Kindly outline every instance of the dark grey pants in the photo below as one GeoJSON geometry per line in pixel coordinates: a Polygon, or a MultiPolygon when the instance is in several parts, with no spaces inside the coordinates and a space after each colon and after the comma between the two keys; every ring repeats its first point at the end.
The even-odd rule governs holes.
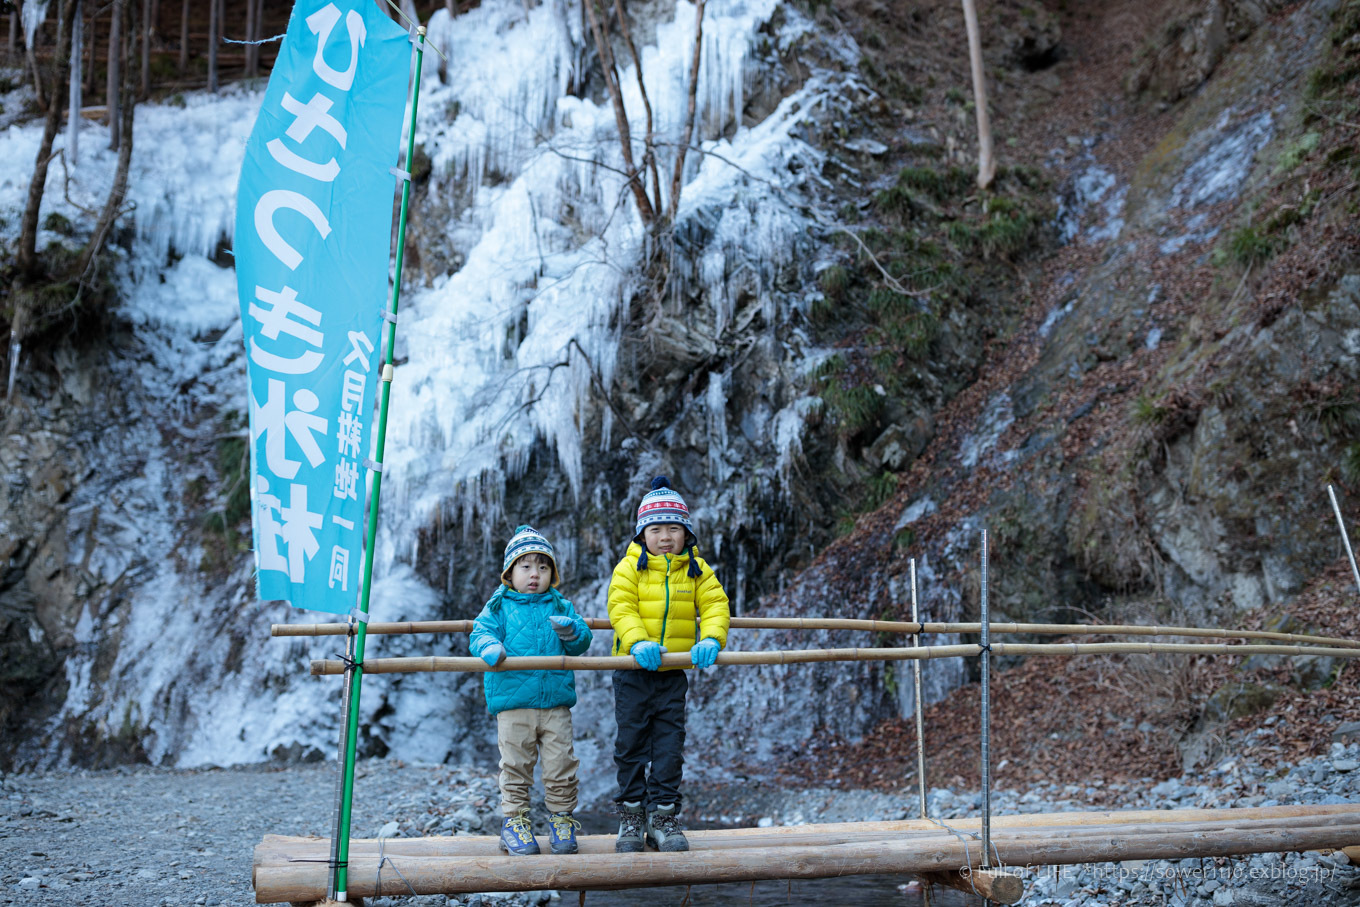
{"type": "Polygon", "coordinates": [[[663,671],[625,670],[612,673],[617,731],[615,757],[618,773],[619,792],[616,802],[641,802],[649,810],[660,804],[681,804],[680,786],[682,778],[685,731],[685,706],[689,680],[683,670],[663,671]]]}

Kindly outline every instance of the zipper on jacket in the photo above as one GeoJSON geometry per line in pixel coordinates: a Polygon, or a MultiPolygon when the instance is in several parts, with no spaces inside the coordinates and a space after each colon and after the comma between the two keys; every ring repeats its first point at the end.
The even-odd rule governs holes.
{"type": "Polygon", "coordinates": [[[666,571],[663,585],[665,596],[664,600],[665,604],[663,612],[663,618],[659,643],[664,647],[665,643],[666,627],[668,616],[670,600],[669,585],[669,574],[671,567],[671,560],[669,555],[665,555],[666,571]]]}

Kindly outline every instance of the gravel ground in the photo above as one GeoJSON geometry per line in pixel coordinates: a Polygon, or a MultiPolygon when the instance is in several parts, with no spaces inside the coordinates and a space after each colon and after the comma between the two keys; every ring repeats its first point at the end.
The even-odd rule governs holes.
{"type": "MultiPolygon", "coordinates": [[[[254,904],[250,875],[252,850],[265,834],[329,834],[335,774],[331,765],[317,765],[185,771],[146,768],[15,774],[0,779],[0,904],[160,907],[254,904]]],[[[1172,905],[1176,907],[1261,907],[1279,904],[1360,905],[1360,872],[1340,853],[1307,853],[1218,860],[1148,861],[1086,865],[1027,874],[1025,905],[1172,905]]],[[[490,832],[500,821],[494,775],[482,769],[373,761],[361,764],[357,774],[354,833],[361,838],[490,832]]],[[[1360,802],[1360,745],[1335,745],[1327,756],[1276,774],[1233,758],[1195,778],[1112,787],[1117,808],[1265,806],[1287,803],[1360,802]]],[[[737,783],[692,785],[691,810],[697,824],[770,825],[900,818],[915,815],[915,792],[795,790],[748,779],[737,783]]],[[[993,807],[999,813],[1084,809],[1095,790],[1076,786],[1040,785],[1026,792],[993,791],[993,807]]],[[[562,902],[554,891],[523,894],[378,899],[418,907],[483,904],[510,907],[562,902]]],[[[930,794],[932,815],[944,819],[976,814],[978,795],[935,789],[930,794]]],[[[814,895],[811,882],[798,899],[776,883],[779,897],[757,896],[756,903],[796,903],[814,895]]],[[[920,903],[919,897],[892,886],[889,895],[855,903],[920,903]]],[[[694,891],[693,903],[732,903],[730,896],[704,887],[694,891]]],[[[835,900],[834,890],[821,890],[815,900],[835,900]]]]}

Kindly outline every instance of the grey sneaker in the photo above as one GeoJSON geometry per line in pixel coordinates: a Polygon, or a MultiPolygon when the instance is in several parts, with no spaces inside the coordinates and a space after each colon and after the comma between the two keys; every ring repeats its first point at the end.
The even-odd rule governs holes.
{"type": "Polygon", "coordinates": [[[644,836],[645,814],[641,802],[621,802],[618,809],[621,822],[614,850],[618,853],[636,853],[645,851],[644,836]]]}
{"type": "Polygon", "coordinates": [[[659,805],[647,817],[646,841],[662,852],[677,852],[688,851],[689,845],[677,816],[678,804],[659,805]]]}

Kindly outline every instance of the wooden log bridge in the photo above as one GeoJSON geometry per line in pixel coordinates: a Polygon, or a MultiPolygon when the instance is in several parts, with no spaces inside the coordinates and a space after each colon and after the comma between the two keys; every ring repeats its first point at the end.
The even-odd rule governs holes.
{"type": "MultiPolygon", "coordinates": [[[[349,896],[470,893],[479,891],[594,890],[783,879],[810,879],[862,874],[913,873],[932,881],[942,872],[967,885],[975,873],[991,899],[1013,904],[1022,894],[1023,880],[1013,872],[1029,867],[1126,860],[1167,859],[1342,848],[1360,839],[1360,804],[1200,810],[1153,810],[996,816],[991,819],[992,872],[984,874],[977,819],[849,823],[689,832],[690,852],[614,855],[612,835],[581,836],[579,855],[515,857],[499,854],[495,836],[469,836],[351,841],[349,896]],[[378,889],[380,860],[387,862],[378,889]]],[[[258,903],[317,901],[326,895],[329,839],[269,836],[255,849],[252,876],[258,903]]]]}

